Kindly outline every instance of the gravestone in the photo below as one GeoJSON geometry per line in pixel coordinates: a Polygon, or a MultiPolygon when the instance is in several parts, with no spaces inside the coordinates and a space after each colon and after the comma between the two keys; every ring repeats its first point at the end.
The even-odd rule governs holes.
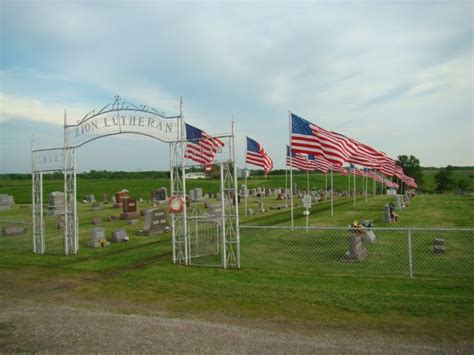
{"type": "Polygon", "coordinates": [[[0,211],[2,211],[10,209],[14,204],[14,200],[13,196],[5,194],[0,194],[0,211]]]}
{"type": "Polygon", "coordinates": [[[155,209],[151,209],[146,211],[145,216],[145,220],[144,227],[141,233],[145,236],[147,236],[159,234],[167,232],[169,229],[167,214],[166,210],[155,209]]]}
{"type": "Polygon", "coordinates": [[[195,188],[191,190],[190,191],[191,200],[194,202],[197,202],[201,200],[202,200],[203,194],[202,188],[195,188]]]}
{"type": "Polygon", "coordinates": [[[91,203],[96,201],[95,196],[94,194],[89,194],[84,196],[84,201],[87,201],[87,203],[91,203]]]}
{"type": "Polygon", "coordinates": [[[255,213],[253,209],[251,208],[247,208],[247,215],[250,216],[254,215],[255,213]]]}
{"type": "Polygon", "coordinates": [[[248,197],[248,190],[246,186],[247,185],[241,185],[241,187],[239,193],[240,196],[246,198],[244,197],[248,197]]]}
{"type": "Polygon", "coordinates": [[[167,189],[164,187],[159,188],[161,189],[153,190],[151,193],[151,198],[153,202],[164,201],[168,200],[167,199],[167,189]]]}
{"type": "Polygon", "coordinates": [[[363,244],[363,238],[365,234],[365,230],[363,229],[360,230],[351,228],[349,231],[349,251],[346,252],[344,259],[350,261],[363,261],[367,255],[367,251],[363,244]]]}
{"type": "Polygon", "coordinates": [[[129,240],[129,238],[125,230],[120,228],[121,229],[117,229],[112,232],[112,237],[111,239],[112,243],[116,243],[125,242],[129,240]]]}
{"type": "Polygon", "coordinates": [[[256,196],[259,197],[263,197],[263,191],[261,187],[257,187],[256,192],[256,196]]]}
{"type": "Polygon", "coordinates": [[[403,196],[401,195],[396,195],[396,200],[395,209],[397,210],[401,210],[403,207],[403,196]]]}
{"type": "Polygon", "coordinates": [[[103,224],[101,218],[96,217],[92,219],[92,224],[95,225],[101,225],[103,224]]]}
{"type": "Polygon", "coordinates": [[[373,230],[371,229],[366,229],[365,233],[363,237],[363,241],[365,242],[372,243],[370,244],[375,243],[376,239],[376,236],[373,230]]]}
{"type": "Polygon", "coordinates": [[[95,248],[104,247],[110,244],[110,243],[106,241],[105,232],[105,228],[96,227],[91,229],[91,238],[89,244],[90,247],[95,248]]]}
{"type": "Polygon", "coordinates": [[[137,206],[136,199],[132,197],[128,197],[123,199],[122,202],[122,213],[120,216],[121,219],[134,219],[139,217],[141,212],[137,211],[137,206]]]}
{"type": "Polygon", "coordinates": [[[125,189],[121,191],[116,193],[115,198],[115,202],[113,206],[115,208],[123,208],[123,201],[124,199],[129,197],[129,193],[127,189],[126,191],[125,189]]]}
{"type": "Polygon", "coordinates": [[[434,241],[433,253],[438,254],[445,254],[446,252],[445,240],[441,238],[435,238],[434,241]]]}
{"type": "Polygon", "coordinates": [[[48,199],[48,208],[47,215],[50,216],[55,216],[62,215],[64,214],[65,204],[65,199],[64,194],[65,193],[56,191],[49,194],[48,199]]]}
{"type": "Polygon", "coordinates": [[[10,224],[12,225],[6,225],[2,227],[2,232],[3,236],[14,236],[23,235],[27,230],[27,228],[23,226],[10,224]]]}
{"type": "Polygon", "coordinates": [[[216,218],[220,218],[222,215],[222,208],[220,204],[213,204],[215,205],[209,204],[208,207],[208,214],[212,217],[216,218]]]}
{"type": "Polygon", "coordinates": [[[389,223],[392,222],[391,214],[390,212],[390,208],[388,204],[384,206],[384,221],[385,223],[389,223]]]}
{"type": "Polygon", "coordinates": [[[266,211],[264,207],[264,205],[262,201],[257,201],[258,206],[259,204],[258,211],[261,213],[265,213],[266,211]]]}
{"type": "Polygon", "coordinates": [[[105,192],[102,192],[101,195],[101,199],[104,204],[106,204],[110,202],[109,199],[109,194],[105,192]]]}
{"type": "Polygon", "coordinates": [[[271,193],[271,192],[270,188],[265,188],[264,192],[264,196],[266,197],[270,197],[271,193]]]}

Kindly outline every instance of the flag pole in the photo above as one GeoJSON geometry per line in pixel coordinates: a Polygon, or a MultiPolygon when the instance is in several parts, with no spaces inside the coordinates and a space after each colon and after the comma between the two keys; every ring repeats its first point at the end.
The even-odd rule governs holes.
{"type": "Polygon", "coordinates": [[[365,175],[365,200],[367,204],[368,201],[368,178],[367,169],[364,169],[365,175]]]}
{"type": "MultiPolygon", "coordinates": [[[[376,181],[373,177],[373,194],[371,195],[375,196],[376,194],[376,181]]],[[[374,174],[376,174],[376,170],[374,168],[374,174]]]]}
{"type": "MultiPolygon", "coordinates": [[[[354,186],[353,191],[354,189],[353,194],[353,206],[356,207],[356,175],[354,170],[353,179],[353,188],[354,186]]],[[[356,167],[352,168],[355,169],[355,168],[356,167]]]]}
{"type": "Polygon", "coordinates": [[[290,157],[290,169],[289,167],[290,173],[290,197],[291,217],[291,226],[294,227],[294,213],[293,192],[293,186],[292,159],[292,141],[291,143],[292,128],[291,111],[288,111],[289,127],[289,135],[290,153],[289,151],[290,157]]]}
{"type": "Polygon", "coordinates": [[[305,171],[307,172],[307,194],[309,194],[309,171],[305,171]]]}
{"type": "Polygon", "coordinates": [[[334,195],[333,178],[333,169],[331,169],[331,217],[335,216],[334,215],[334,195]]]}
{"type": "MultiPolygon", "coordinates": [[[[285,157],[285,204],[288,205],[288,165],[285,157]]],[[[288,152],[285,153],[288,154],[288,152]]],[[[290,157],[291,159],[291,156],[290,157]]]]}
{"type": "Polygon", "coordinates": [[[350,171],[348,168],[348,189],[349,197],[351,193],[350,188],[350,184],[351,186],[350,181],[350,171]]]}
{"type": "Polygon", "coordinates": [[[247,208],[248,204],[247,197],[248,199],[248,191],[247,168],[247,158],[246,160],[247,152],[247,139],[248,137],[246,135],[245,150],[245,160],[244,177],[245,185],[244,196],[244,200],[245,216],[249,215],[248,214],[247,208]]]}

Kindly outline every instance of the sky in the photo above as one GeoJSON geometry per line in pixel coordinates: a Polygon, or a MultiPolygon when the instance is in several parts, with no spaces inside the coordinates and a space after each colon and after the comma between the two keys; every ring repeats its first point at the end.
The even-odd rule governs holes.
{"type": "MultiPolygon", "coordinates": [[[[187,122],[211,133],[230,131],[232,116],[236,120],[237,166],[244,166],[245,135],[260,142],[273,158],[276,168],[284,168],[285,147],[288,142],[288,110],[322,127],[349,136],[386,153],[393,158],[403,154],[417,156],[423,166],[474,165],[473,90],[473,34],[474,6],[472,1],[333,1],[292,2],[276,1],[220,1],[20,1],[0,0],[0,173],[26,173],[31,171],[31,141],[33,136],[37,148],[61,147],[63,143],[63,115],[66,108],[69,121],[75,122],[91,111],[112,102],[116,94],[135,104],[145,104],[171,115],[179,114],[179,99],[183,97],[184,116],[187,122]]],[[[135,135],[122,135],[95,140],[77,150],[77,171],[100,170],[169,170],[167,143],[135,135]]]]}

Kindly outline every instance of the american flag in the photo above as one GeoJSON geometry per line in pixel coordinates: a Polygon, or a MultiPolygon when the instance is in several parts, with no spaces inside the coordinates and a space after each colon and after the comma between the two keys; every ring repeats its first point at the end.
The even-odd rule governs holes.
{"type": "Polygon", "coordinates": [[[266,175],[273,169],[273,162],[263,147],[257,142],[251,138],[247,137],[247,142],[246,163],[258,166],[263,168],[266,175]]]}
{"type": "Polygon", "coordinates": [[[325,173],[329,172],[333,167],[334,164],[333,164],[321,157],[317,157],[313,155],[309,154],[308,159],[313,163],[314,167],[314,169],[322,172],[325,173]]]}
{"type": "Polygon", "coordinates": [[[392,159],[386,156],[384,164],[380,167],[380,171],[384,174],[389,176],[393,176],[395,172],[396,168],[396,165],[395,160],[392,159]]]}
{"type": "Polygon", "coordinates": [[[359,176],[365,177],[366,175],[366,174],[363,170],[359,169],[357,169],[354,165],[350,164],[350,166],[349,173],[354,175],[359,176]]]}
{"type": "Polygon", "coordinates": [[[291,147],[287,146],[286,165],[286,166],[291,167],[293,167],[303,171],[311,171],[315,170],[315,167],[313,163],[309,160],[308,155],[307,155],[300,153],[290,152],[290,148],[291,147]]]}
{"type": "Polygon", "coordinates": [[[311,154],[315,156],[321,156],[330,162],[341,166],[346,161],[356,152],[357,148],[356,144],[350,139],[342,135],[335,132],[328,131],[294,114],[291,114],[292,125],[291,140],[292,151],[307,154],[311,154]]]}
{"type": "Polygon", "coordinates": [[[218,151],[224,146],[224,142],[217,138],[211,136],[204,131],[197,128],[188,124],[185,124],[186,132],[186,137],[187,143],[185,153],[185,158],[190,159],[196,162],[205,166],[209,166],[214,159],[218,151]]]}
{"type": "Polygon", "coordinates": [[[355,140],[351,139],[354,144],[356,145],[357,149],[350,157],[348,161],[353,164],[356,164],[372,168],[380,168],[385,162],[386,157],[384,153],[380,152],[375,149],[371,147],[361,143],[355,140]]]}

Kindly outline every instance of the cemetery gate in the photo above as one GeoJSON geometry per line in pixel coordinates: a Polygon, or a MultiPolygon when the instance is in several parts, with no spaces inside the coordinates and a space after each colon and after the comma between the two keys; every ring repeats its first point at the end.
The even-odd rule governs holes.
{"type": "Polygon", "coordinates": [[[188,265],[204,265],[240,268],[240,246],[237,183],[234,141],[235,131],[233,122],[231,132],[212,136],[220,139],[226,144],[217,153],[213,164],[218,164],[220,171],[220,190],[217,203],[205,211],[199,198],[187,195],[186,184],[186,170],[196,165],[184,156],[187,144],[182,99],[180,103],[180,115],[169,116],[151,107],[143,105],[138,106],[124,101],[117,95],[114,102],[98,110],[91,111],[75,124],[68,124],[66,110],[64,114],[64,147],[37,149],[32,141],[32,208],[33,230],[33,252],[43,254],[47,252],[43,204],[43,173],[62,172],[64,179],[64,195],[60,205],[48,210],[48,214],[61,215],[63,219],[63,254],[68,255],[78,253],[79,247],[76,177],[76,150],[89,142],[105,137],[127,133],[141,135],[156,139],[169,144],[171,196],[181,196],[186,202],[182,210],[171,214],[171,226],[173,254],[173,262],[188,265]]]}

